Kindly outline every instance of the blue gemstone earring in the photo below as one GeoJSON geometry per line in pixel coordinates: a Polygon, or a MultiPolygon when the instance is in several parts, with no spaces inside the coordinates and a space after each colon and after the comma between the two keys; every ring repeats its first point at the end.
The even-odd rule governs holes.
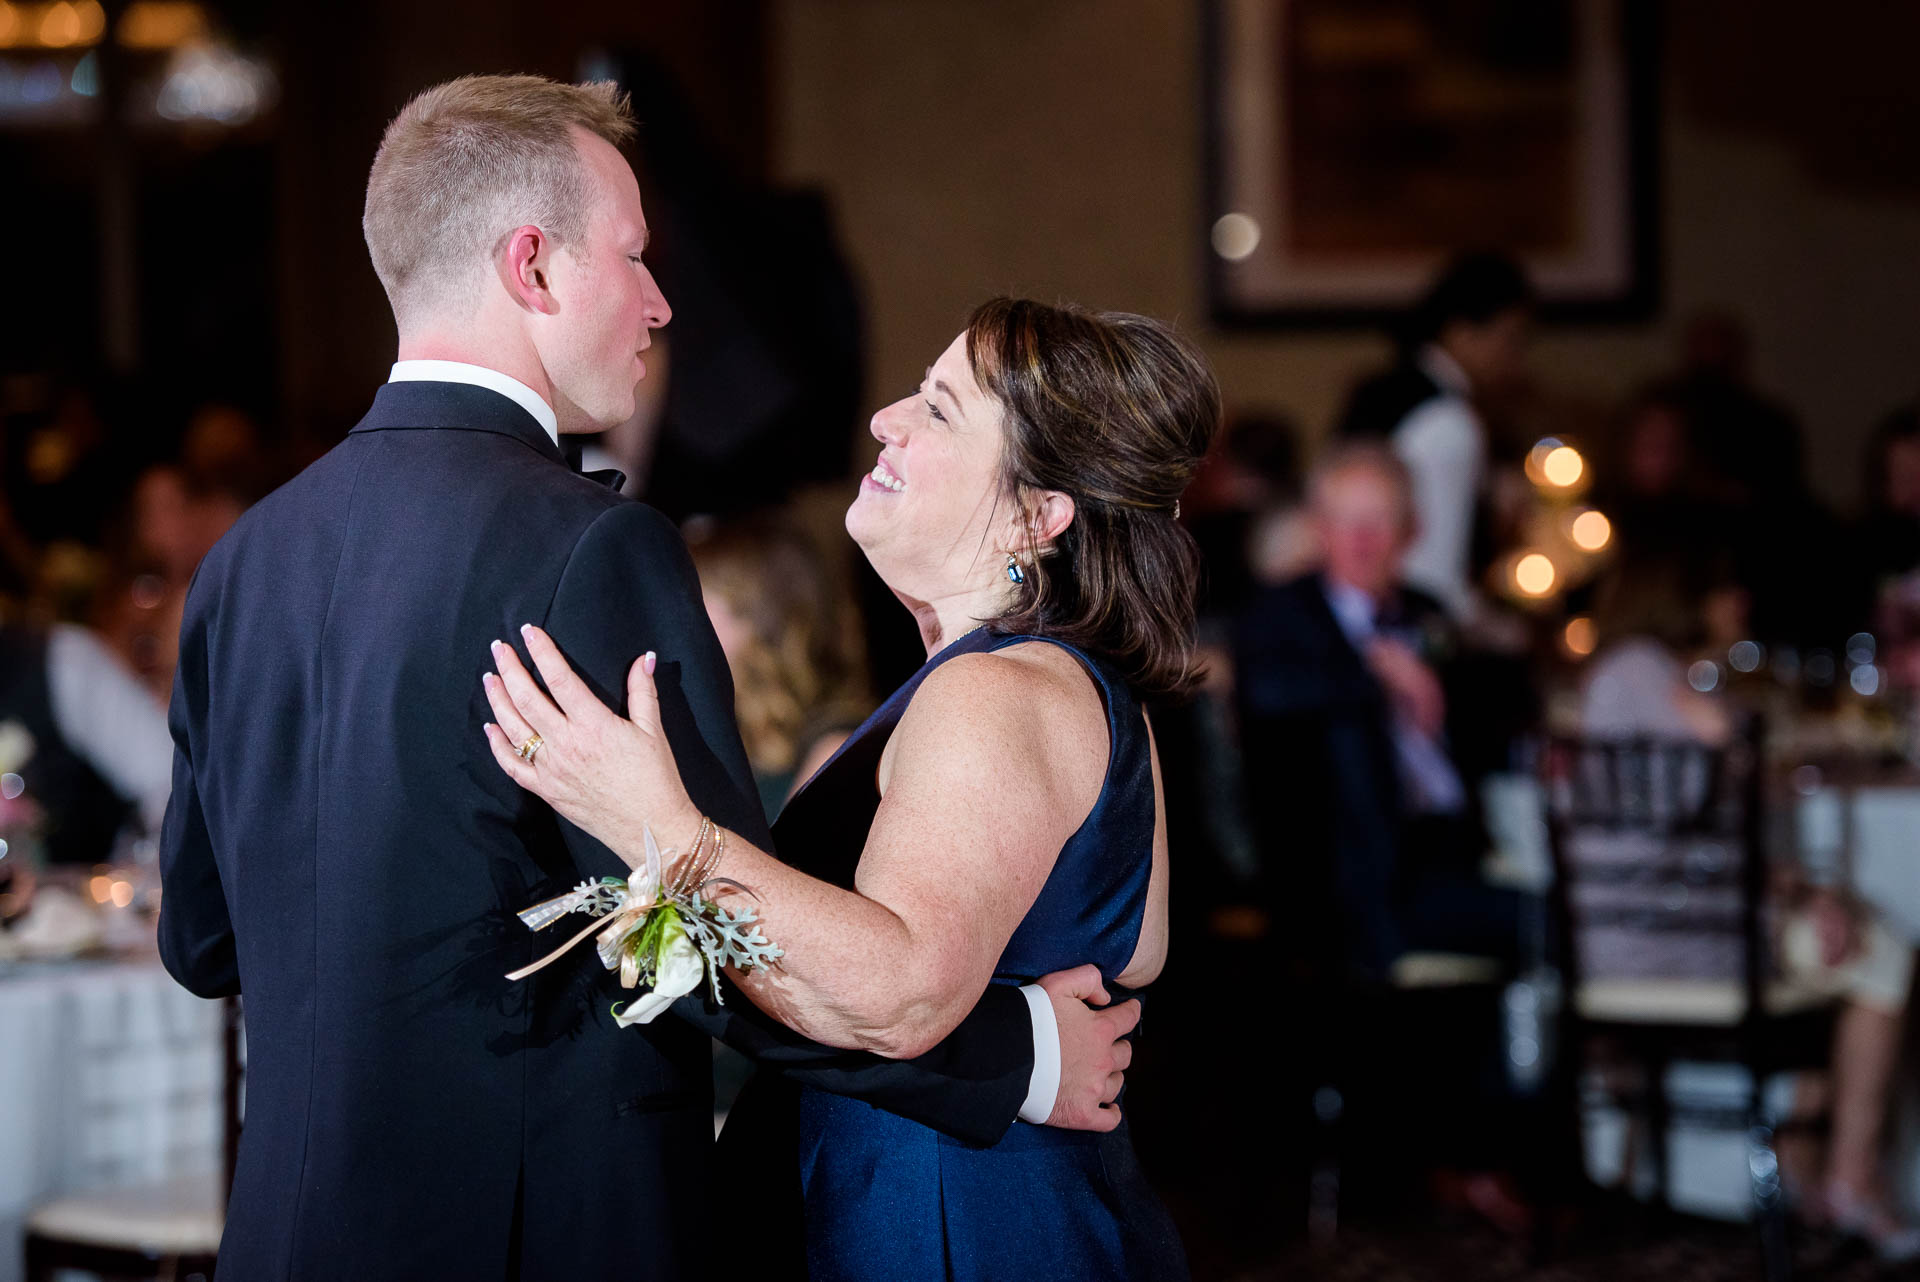
{"type": "Polygon", "coordinates": [[[1008,553],[1006,572],[1008,578],[1013,585],[1018,586],[1024,585],[1026,577],[1024,572],[1013,553],[1008,553]]]}

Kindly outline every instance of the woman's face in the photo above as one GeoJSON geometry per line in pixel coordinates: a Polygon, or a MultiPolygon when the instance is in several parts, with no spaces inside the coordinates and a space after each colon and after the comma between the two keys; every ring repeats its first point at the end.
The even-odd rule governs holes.
{"type": "Polygon", "coordinates": [[[876,466],[863,480],[845,519],[847,530],[891,589],[913,600],[927,602],[985,588],[1004,577],[1006,551],[1018,545],[1019,514],[1001,492],[1002,406],[975,384],[962,335],[951,344],[928,371],[918,391],[876,412],[869,429],[882,446],[876,466]]]}

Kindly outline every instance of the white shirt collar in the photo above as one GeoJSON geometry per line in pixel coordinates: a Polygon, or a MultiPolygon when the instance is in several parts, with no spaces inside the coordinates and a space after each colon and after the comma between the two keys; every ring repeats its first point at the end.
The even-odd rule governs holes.
{"type": "Polygon", "coordinates": [[[1464,397],[1471,394],[1471,379],[1454,358],[1436,343],[1430,343],[1420,350],[1417,362],[1421,369],[1445,391],[1464,397]]]}
{"type": "Polygon", "coordinates": [[[1370,595],[1356,587],[1327,578],[1323,582],[1325,594],[1330,608],[1345,635],[1359,649],[1375,632],[1376,605],[1370,595]]]}
{"type": "Polygon", "coordinates": [[[414,359],[395,362],[390,373],[389,382],[432,381],[469,384],[492,390],[514,401],[539,422],[556,446],[560,444],[556,412],[542,397],[522,382],[504,373],[478,365],[451,361],[414,359]]]}

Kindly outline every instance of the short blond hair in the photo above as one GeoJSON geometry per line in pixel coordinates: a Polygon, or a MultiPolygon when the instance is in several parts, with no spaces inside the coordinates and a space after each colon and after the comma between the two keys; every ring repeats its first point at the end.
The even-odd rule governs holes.
{"type": "Polygon", "coordinates": [[[592,194],[573,131],[577,127],[620,147],[633,138],[634,124],[626,95],[612,82],[568,84],[530,75],[475,75],[430,87],[407,103],[386,129],[369,177],[362,227],[375,270],[403,327],[411,315],[471,302],[485,262],[503,235],[522,225],[538,225],[556,244],[565,245],[584,235],[592,194]]]}

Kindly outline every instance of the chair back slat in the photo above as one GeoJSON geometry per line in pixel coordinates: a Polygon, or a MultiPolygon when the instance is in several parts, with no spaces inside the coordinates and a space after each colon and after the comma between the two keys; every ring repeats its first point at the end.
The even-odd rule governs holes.
{"type": "Polygon", "coordinates": [[[1559,914],[1568,933],[1572,983],[1601,978],[1734,980],[1748,989],[1748,1010],[1759,1010],[1757,996],[1766,972],[1760,902],[1765,883],[1761,843],[1759,726],[1757,721],[1725,745],[1650,736],[1619,738],[1551,737],[1539,756],[1559,914]]]}

